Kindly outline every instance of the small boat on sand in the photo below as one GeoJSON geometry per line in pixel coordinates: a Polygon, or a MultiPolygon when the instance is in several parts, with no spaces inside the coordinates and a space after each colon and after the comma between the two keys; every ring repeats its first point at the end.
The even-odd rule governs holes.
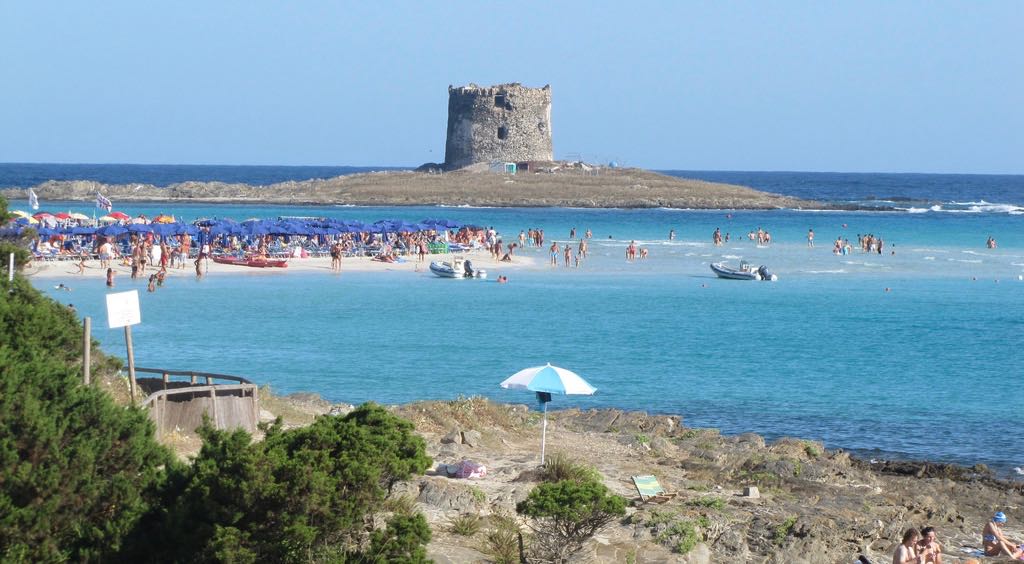
{"type": "Polygon", "coordinates": [[[710,268],[719,278],[738,280],[751,280],[774,281],[778,279],[777,275],[772,274],[768,271],[766,266],[754,267],[745,262],[741,262],[739,268],[735,268],[728,266],[723,263],[711,263],[710,268]]]}
{"type": "Polygon", "coordinates": [[[447,278],[486,278],[487,274],[485,270],[479,269],[474,269],[471,261],[457,258],[450,261],[435,261],[431,262],[429,268],[431,272],[437,276],[447,278]]]}
{"type": "Polygon", "coordinates": [[[287,259],[272,259],[256,256],[251,256],[241,257],[226,255],[216,256],[211,257],[214,262],[221,264],[229,264],[243,266],[262,268],[285,268],[289,265],[287,259]]]}

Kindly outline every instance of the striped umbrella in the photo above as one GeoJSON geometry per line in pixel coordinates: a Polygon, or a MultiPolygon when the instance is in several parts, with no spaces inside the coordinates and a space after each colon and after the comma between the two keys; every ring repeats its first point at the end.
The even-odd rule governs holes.
{"type": "Polygon", "coordinates": [[[546,407],[551,398],[551,394],[576,395],[593,395],[597,390],[576,373],[566,369],[554,366],[549,363],[544,366],[532,367],[521,370],[508,378],[500,384],[500,388],[534,391],[543,408],[542,444],[541,457],[542,466],[545,462],[546,430],[547,424],[546,407]]]}

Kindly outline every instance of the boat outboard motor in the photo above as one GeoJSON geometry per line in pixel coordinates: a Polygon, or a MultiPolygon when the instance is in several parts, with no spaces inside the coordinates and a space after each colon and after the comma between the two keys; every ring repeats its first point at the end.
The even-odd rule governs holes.
{"type": "Polygon", "coordinates": [[[761,280],[768,281],[775,281],[779,279],[776,275],[772,274],[768,271],[766,266],[762,265],[757,271],[761,278],[761,280]]]}
{"type": "Polygon", "coordinates": [[[466,260],[463,264],[464,270],[464,277],[470,277],[470,278],[474,276],[474,271],[470,260],[466,260]]]}

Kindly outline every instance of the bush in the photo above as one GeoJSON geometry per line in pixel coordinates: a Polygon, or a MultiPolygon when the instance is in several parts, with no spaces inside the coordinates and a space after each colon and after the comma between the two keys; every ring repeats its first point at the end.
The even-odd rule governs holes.
{"type": "Polygon", "coordinates": [[[612,493],[598,481],[584,481],[564,480],[556,483],[542,483],[529,493],[527,499],[517,505],[517,512],[531,518],[535,523],[532,527],[536,533],[533,547],[540,557],[561,562],[570,558],[581,550],[586,542],[598,531],[616,518],[625,514],[625,499],[612,493]]]}
{"type": "Polygon", "coordinates": [[[344,417],[320,416],[308,427],[283,431],[278,424],[266,429],[266,440],[255,444],[245,431],[218,431],[205,424],[200,431],[205,443],[192,466],[173,473],[166,495],[166,512],[152,516],[152,528],[163,534],[141,533],[136,558],[153,551],[166,561],[181,561],[195,558],[223,560],[221,539],[230,538],[234,544],[227,559],[246,559],[255,554],[260,561],[306,562],[318,555],[334,555],[330,559],[345,558],[378,560],[383,553],[385,560],[419,561],[416,546],[430,532],[421,530],[419,515],[393,514],[386,531],[373,532],[366,552],[365,524],[376,508],[382,507],[387,488],[398,481],[423,472],[430,466],[423,440],[412,433],[412,425],[373,404],[365,404],[344,417]]]}
{"type": "Polygon", "coordinates": [[[81,385],[79,367],[82,334],[75,317],[65,307],[39,293],[20,277],[9,284],[5,276],[0,284],[0,561],[80,561],[109,559],[121,546],[124,538],[156,500],[156,488],[164,478],[163,467],[173,465],[172,455],[154,440],[154,429],[143,410],[118,407],[101,389],[81,385]]]}
{"type": "Polygon", "coordinates": [[[546,463],[541,470],[541,481],[554,483],[566,480],[581,482],[587,481],[600,482],[601,476],[596,469],[590,466],[576,462],[563,453],[557,452],[547,458],[546,463]]]}
{"type": "Polygon", "coordinates": [[[477,534],[481,527],[481,520],[478,515],[468,514],[459,516],[451,520],[450,525],[450,531],[454,534],[462,536],[471,537],[477,534]]]}
{"type": "Polygon", "coordinates": [[[521,560],[519,541],[521,534],[519,526],[511,515],[503,514],[493,514],[490,520],[491,526],[486,535],[483,545],[480,550],[496,564],[518,564],[521,560]]]}

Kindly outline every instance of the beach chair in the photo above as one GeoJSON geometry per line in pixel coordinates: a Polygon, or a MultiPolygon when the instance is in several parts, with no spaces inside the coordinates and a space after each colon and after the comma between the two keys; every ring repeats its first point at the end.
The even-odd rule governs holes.
{"type": "Polygon", "coordinates": [[[642,476],[632,476],[633,481],[639,494],[639,499],[644,503],[664,503],[676,497],[679,492],[666,492],[654,475],[644,475],[642,476]]]}

